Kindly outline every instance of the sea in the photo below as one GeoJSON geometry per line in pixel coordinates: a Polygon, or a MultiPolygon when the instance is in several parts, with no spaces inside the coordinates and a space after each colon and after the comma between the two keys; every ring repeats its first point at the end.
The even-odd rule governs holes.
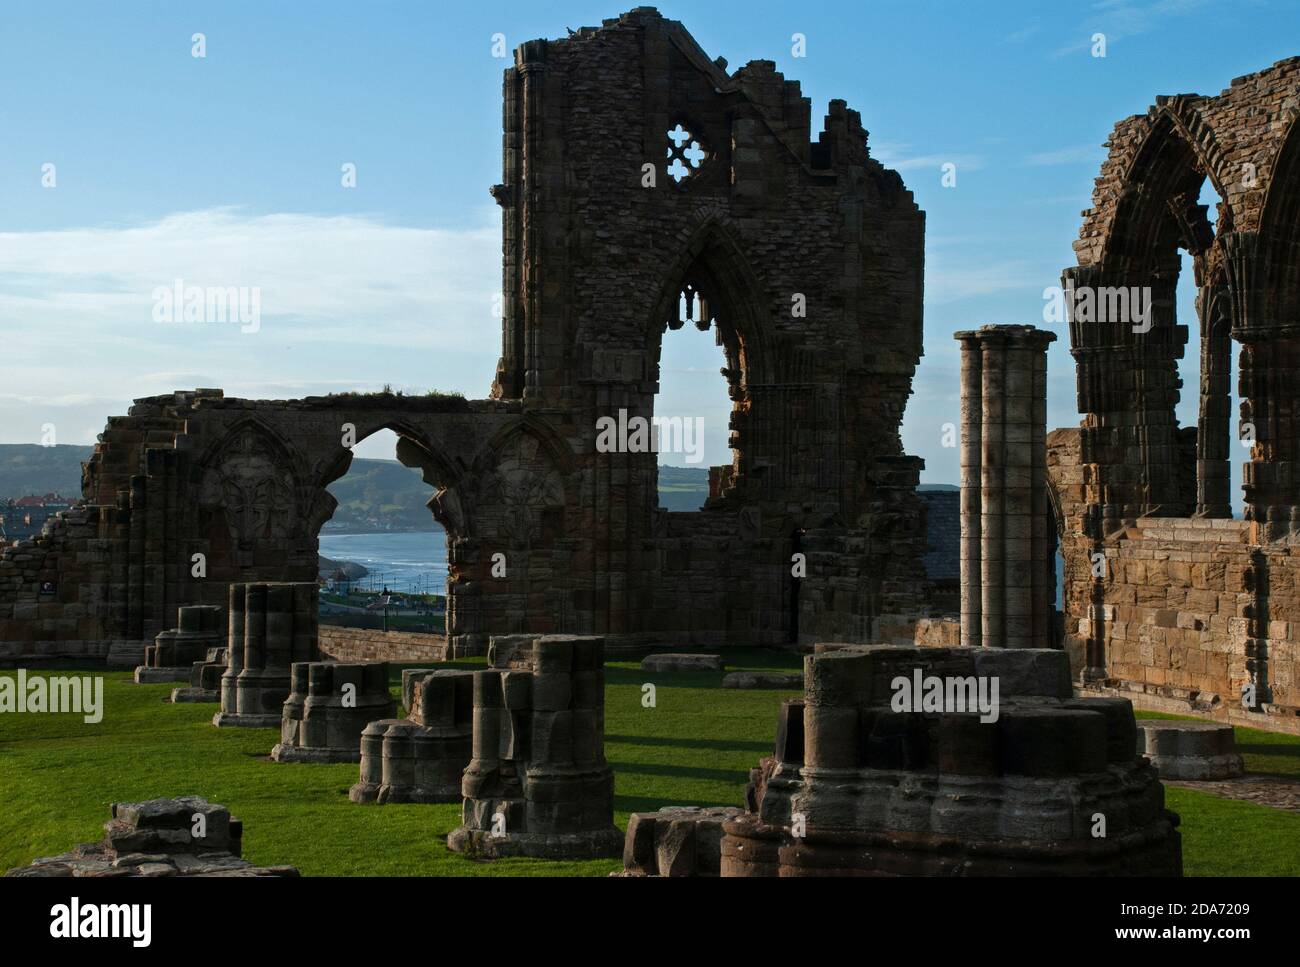
{"type": "Polygon", "coordinates": [[[444,594],[448,571],[445,532],[439,527],[436,531],[341,534],[321,533],[319,541],[319,554],[332,560],[354,562],[367,568],[370,574],[353,584],[355,588],[381,590],[386,587],[391,591],[444,594]]]}

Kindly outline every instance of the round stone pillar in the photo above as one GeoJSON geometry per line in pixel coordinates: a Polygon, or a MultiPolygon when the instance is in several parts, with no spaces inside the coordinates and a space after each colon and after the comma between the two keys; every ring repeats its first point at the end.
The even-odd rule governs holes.
{"type": "Polygon", "coordinates": [[[1046,350],[1056,335],[1030,326],[987,326],[954,334],[962,346],[961,383],[961,643],[968,646],[1052,648],[1052,537],[1047,490],[1046,459],[1046,350]]]}

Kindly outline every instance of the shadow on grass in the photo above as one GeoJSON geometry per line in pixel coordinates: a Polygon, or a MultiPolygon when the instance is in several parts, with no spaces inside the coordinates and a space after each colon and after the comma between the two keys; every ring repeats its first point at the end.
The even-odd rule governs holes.
{"type": "Polygon", "coordinates": [[[652,682],[659,687],[669,686],[695,688],[721,689],[723,673],[715,671],[707,672],[687,672],[683,671],[663,672],[650,672],[638,669],[619,668],[607,665],[604,668],[606,685],[632,685],[638,687],[647,682],[652,682]]]}
{"type": "Polygon", "coordinates": [[[773,742],[762,742],[726,739],[699,739],[677,738],[662,736],[636,736],[607,734],[604,739],[607,744],[618,743],[636,746],[666,746],[690,749],[703,749],[723,751],[748,751],[762,753],[772,753],[774,748],[773,742]]]}
{"type": "Polygon", "coordinates": [[[641,763],[625,763],[614,758],[610,763],[617,774],[636,774],[685,779],[694,779],[738,784],[743,785],[749,780],[749,775],[747,771],[717,769],[699,767],[641,763]]]}
{"type": "Polygon", "coordinates": [[[1300,745],[1268,744],[1237,744],[1237,751],[1242,754],[1252,754],[1264,756],[1283,756],[1300,758],[1300,745]]]}

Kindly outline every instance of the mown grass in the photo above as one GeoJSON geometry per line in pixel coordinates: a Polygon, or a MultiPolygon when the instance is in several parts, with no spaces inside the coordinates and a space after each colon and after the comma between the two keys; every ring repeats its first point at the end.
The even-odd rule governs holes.
{"type": "MultiPolygon", "coordinates": [[[[1204,792],[1166,786],[1166,805],[1180,815],[1185,876],[1300,876],[1300,813],[1278,810],[1242,800],[1234,800],[1204,792]]],[[[1300,779],[1300,737],[1234,725],[1235,738],[1247,772],[1300,779]]],[[[1138,718],[1183,719],[1191,718],[1165,713],[1138,711],[1138,718]]]]}
{"type": "MultiPolygon", "coordinates": [[[[522,859],[477,862],[446,850],[445,837],[459,822],[459,805],[360,806],[347,800],[347,790],[357,779],[357,766],[273,764],[266,756],[278,737],[275,730],[218,729],[210,725],[215,706],[164,704],[171,685],[133,685],[127,672],[80,671],[105,677],[104,721],[90,726],[74,715],[0,715],[0,870],[98,839],[111,802],[194,794],[226,805],[245,822],[244,856],[258,864],[292,863],[306,875],[556,876],[603,875],[619,867],[619,861],[556,862],[522,859]]],[[[673,805],[741,805],[749,770],[772,748],[779,703],[796,692],[724,690],[716,673],[649,675],[632,662],[607,665],[606,752],[616,776],[616,823],[625,829],[628,813],[673,805]],[[643,684],[656,684],[655,706],[643,706],[643,684]]],[[[1300,875],[1300,815],[1185,790],[1168,789],[1168,804],[1182,815],[1185,865],[1188,875],[1300,875]]],[[[1300,773],[1300,738],[1238,729],[1249,769],[1300,773]]],[[[728,668],[771,671],[798,669],[799,657],[760,651],[728,652],[728,668]]],[[[394,694],[401,673],[394,668],[394,694]]]]}
{"type": "MultiPolygon", "coordinates": [[[[603,875],[621,866],[618,860],[552,862],[524,859],[477,862],[445,849],[446,835],[459,824],[459,804],[361,806],[347,800],[347,790],[357,779],[357,765],[274,764],[266,757],[279,736],[274,729],[217,729],[211,725],[214,705],[171,705],[163,702],[173,685],[134,685],[128,673],[97,670],[38,673],[104,675],[104,720],[92,725],[73,715],[0,714],[0,871],[99,838],[111,802],[193,794],[224,804],[245,821],[244,856],[257,864],[294,864],[306,875],[603,875]]],[[[749,769],[772,748],[778,704],[789,693],[722,690],[718,674],[647,675],[633,662],[607,665],[606,754],[616,773],[616,823],[624,829],[630,812],[677,804],[741,805],[749,769]],[[655,708],[642,707],[642,684],[656,683],[655,708]]],[[[794,668],[799,660],[760,652],[728,656],[733,668],[794,668]]],[[[394,669],[394,696],[401,671],[394,669]]]]}

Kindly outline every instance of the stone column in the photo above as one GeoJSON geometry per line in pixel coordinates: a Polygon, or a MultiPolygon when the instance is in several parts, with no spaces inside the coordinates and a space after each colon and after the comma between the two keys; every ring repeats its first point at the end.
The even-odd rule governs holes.
{"type": "Polygon", "coordinates": [[[965,340],[961,352],[960,451],[960,609],[961,622],[960,643],[964,646],[976,647],[982,645],[981,586],[981,440],[982,354],[975,340],[965,340]]]}
{"type": "Polygon", "coordinates": [[[1046,350],[1056,335],[1028,326],[989,326],[954,334],[962,344],[962,591],[962,644],[998,647],[1051,648],[1052,606],[1051,533],[1046,481],[1046,350]]]}
{"type": "Polygon", "coordinates": [[[1201,290],[1197,300],[1201,331],[1201,364],[1196,473],[1197,495],[1196,516],[1212,518],[1231,518],[1229,459],[1231,440],[1231,415],[1230,394],[1232,342],[1227,314],[1228,296],[1217,288],[1207,287],[1201,290]]]}
{"type": "Polygon", "coordinates": [[[281,723],[283,704],[291,692],[291,666],[298,661],[312,662],[319,658],[317,639],[317,587],[314,582],[296,583],[252,583],[231,585],[227,668],[221,682],[221,711],[214,716],[213,724],[218,726],[275,727],[281,723]]]}

